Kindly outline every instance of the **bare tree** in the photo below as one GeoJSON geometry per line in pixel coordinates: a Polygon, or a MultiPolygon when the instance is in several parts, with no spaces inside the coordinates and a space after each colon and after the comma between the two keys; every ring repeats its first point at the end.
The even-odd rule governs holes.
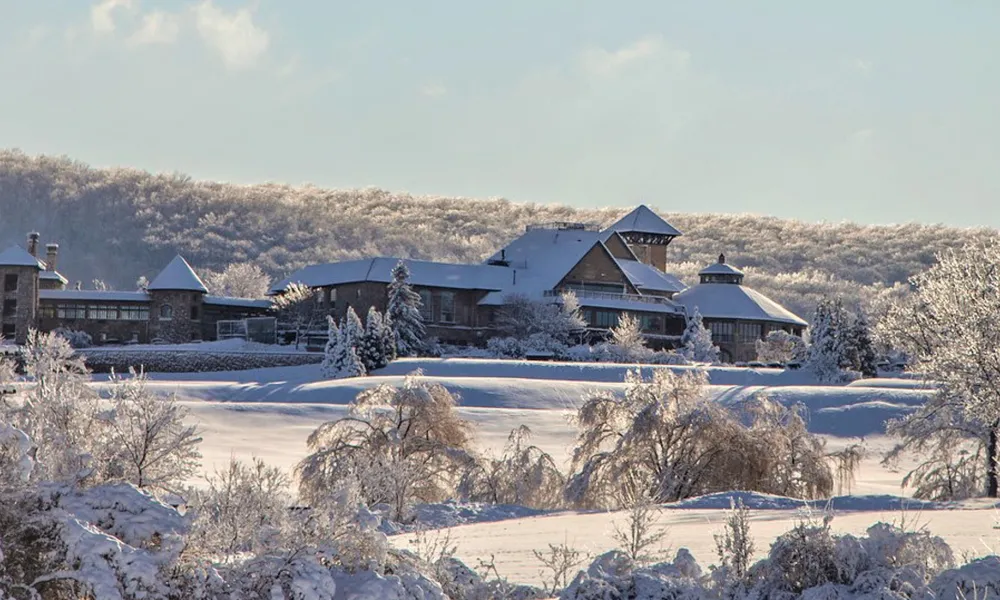
{"type": "Polygon", "coordinates": [[[215,295],[240,298],[258,299],[266,296],[270,286],[270,278],[256,263],[243,262],[229,264],[220,272],[206,271],[202,274],[202,278],[210,293],[215,295]]]}
{"type": "Polygon", "coordinates": [[[485,457],[471,461],[462,476],[458,489],[459,494],[467,500],[497,504],[513,504],[538,508],[557,508],[563,504],[563,492],[565,478],[550,455],[530,443],[531,430],[523,424],[511,432],[504,450],[499,458],[485,457]]]}
{"type": "Polygon", "coordinates": [[[617,520],[613,525],[612,539],[618,544],[618,548],[629,558],[634,565],[647,565],[655,562],[665,553],[665,549],[661,547],[668,534],[667,528],[659,524],[660,508],[648,498],[639,497],[632,500],[625,512],[623,522],[617,520]]]}
{"type": "MultiPolygon", "coordinates": [[[[911,280],[913,290],[909,297],[895,302],[878,325],[878,334],[888,345],[905,351],[910,359],[910,368],[941,386],[936,396],[918,411],[894,424],[890,430],[900,437],[902,448],[919,448],[934,445],[945,452],[935,452],[935,460],[950,453],[943,447],[968,439],[983,446],[984,491],[991,497],[998,496],[998,439],[1000,435],[1000,354],[996,350],[1000,345],[1000,292],[1000,240],[987,241],[940,253],[937,264],[911,280]]],[[[940,471],[932,469],[919,474],[920,479],[941,475],[940,471]]]]}
{"type": "Polygon", "coordinates": [[[272,308],[276,311],[279,324],[289,328],[295,332],[295,346],[298,350],[303,337],[321,323],[326,316],[317,304],[315,292],[306,285],[299,283],[289,283],[283,292],[273,297],[272,302],[272,308]]]}
{"type": "Polygon", "coordinates": [[[387,503],[393,508],[393,519],[404,520],[411,504],[416,501],[430,502],[444,500],[454,488],[460,467],[469,461],[472,441],[470,423],[460,418],[455,409],[457,399],[441,385],[427,383],[417,375],[409,375],[401,388],[386,384],[361,392],[351,404],[348,416],[321,425],[309,436],[307,443],[311,453],[297,466],[300,494],[308,503],[320,503],[336,488],[347,483],[356,484],[364,501],[370,504],[387,503]]]}
{"type": "Polygon", "coordinates": [[[101,468],[105,480],[126,480],[141,489],[157,491],[177,491],[199,466],[201,457],[198,446],[202,440],[197,426],[184,424],[190,412],[177,401],[176,397],[161,397],[147,389],[145,374],[131,370],[129,378],[112,375],[109,398],[113,408],[103,416],[107,426],[107,442],[101,468]]]}
{"type": "Polygon", "coordinates": [[[567,586],[574,571],[590,558],[587,552],[571,547],[565,542],[558,544],[549,543],[547,551],[532,550],[534,557],[544,566],[539,575],[548,581],[543,582],[543,590],[547,593],[554,596],[567,586]]]}
{"type": "Polygon", "coordinates": [[[723,530],[714,536],[719,563],[713,574],[726,597],[738,597],[749,582],[749,573],[753,558],[755,547],[750,530],[750,511],[739,498],[735,502],[731,500],[723,530]]]}

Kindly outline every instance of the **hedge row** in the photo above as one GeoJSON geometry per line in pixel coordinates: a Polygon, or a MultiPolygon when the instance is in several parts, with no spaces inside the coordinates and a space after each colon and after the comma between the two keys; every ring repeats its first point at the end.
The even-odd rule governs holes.
{"type": "Polygon", "coordinates": [[[127,372],[129,367],[141,367],[147,372],[193,372],[234,371],[273,367],[306,365],[320,363],[323,358],[323,353],[239,353],[153,350],[110,350],[89,349],[80,351],[89,369],[96,373],[109,373],[112,369],[119,373],[127,372]]]}

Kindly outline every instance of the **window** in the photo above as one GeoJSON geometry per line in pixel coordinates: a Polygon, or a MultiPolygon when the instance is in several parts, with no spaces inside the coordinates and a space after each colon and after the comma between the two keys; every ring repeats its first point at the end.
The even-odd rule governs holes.
{"type": "Polygon", "coordinates": [[[142,305],[124,305],[119,308],[120,320],[139,321],[145,321],[149,319],[149,310],[148,306],[142,305]]]}
{"type": "Polygon", "coordinates": [[[58,305],[56,311],[58,318],[65,319],[86,319],[86,306],[69,304],[70,305],[58,305]]]}
{"type": "Polygon", "coordinates": [[[39,314],[40,318],[57,318],[57,310],[56,306],[50,305],[39,305],[39,314]]]}
{"type": "Polygon", "coordinates": [[[590,324],[592,327],[605,328],[609,329],[617,326],[620,314],[616,312],[603,310],[595,310],[590,324]]]}
{"type": "Polygon", "coordinates": [[[190,319],[192,320],[196,320],[199,318],[198,313],[199,315],[198,307],[193,305],[190,309],[190,319]]]}
{"type": "Polygon", "coordinates": [[[660,333],[663,329],[663,320],[662,316],[658,315],[643,314],[639,316],[641,330],[647,332],[660,333]]]}
{"type": "Polygon", "coordinates": [[[9,273],[5,275],[4,282],[4,292],[13,292],[17,290],[18,286],[18,274],[14,273],[9,273]]]}
{"type": "Polygon", "coordinates": [[[171,320],[173,315],[173,310],[171,305],[167,304],[162,304],[159,309],[159,316],[160,320],[171,320]]]}
{"type": "Polygon", "coordinates": [[[752,342],[761,339],[762,328],[760,323],[738,322],[736,325],[736,337],[738,342],[752,342]]]}
{"type": "Polygon", "coordinates": [[[2,325],[2,336],[7,339],[12,339],[16,336],[16,332],[15,325],[11,323],[7,323],[2,325]]]}
{"type": "Polygon", "coordinates": [[[433,322],[432,297],[431,291],[425,290],[420,290],[419,294],[421,302],[420,313],[422,320],[426,322],[433,322]]]}
{"type": "Polygon", "coordinates": [[[108,305],[92,305],[88,307],[88,318],[92,320],[118,320],[118,311],[117,307],[108,305]]]}
{"type": "Polygon", "coordinates": [[[455,323],[455,302],[454,293],[445,291],[440,293],[440,321],[446,323],[455,323]]]}
{"type": "Polygon", "coordinates": [[[735,324],[731,322],[714,322],[706,324],[706,326],[712,333],[712,338],[714,342],[734,342],[735,324]]]}
{"type": "Polygon", "coordinates": [[[17,307],[17,303],[16,299],[7,299],[3,301],[2,317],[13,317],[16,315],[17,307]]]}
{"type": "Polygon", "coordinates": [[[623,284],[602,283],[582,282],[566,282],[561,288],[581,292],[595,292],[620,294],[625,293],[625,288],[623,284]]]}

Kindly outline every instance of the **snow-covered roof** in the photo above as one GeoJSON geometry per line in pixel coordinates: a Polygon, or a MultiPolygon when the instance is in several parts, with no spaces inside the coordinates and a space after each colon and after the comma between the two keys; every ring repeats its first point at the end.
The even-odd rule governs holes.
{"type": "Polygon", "coordinates": [[[621,259],[616,259],[634,286],[641,290],[667,292],[679,292],[688,287],[676,277],[662,272],[650,265],[637,261],[621,259]]]}
{"type": "Polygon", "coordinates": [[[608,229],[624,233],[631,232],[672,236],[681,236],[681,232],[672,226],[645,205],[640,205],[610,226],[608,229]]]}
{"type": "Polygon", "coordinates": [[[690,314],[696,307],[705,318],[778,322],[806,327],[808,323],[776,302],[757,291],[742,285],[704,283],[693,286],[674,296],[675,300],[685,306],[690,314]]]}
{"type": "Polygon", "coordinates": [[[266,309],[272,305],[269,300],[260,300],[240,298],[227,297],[206,295],[203,299],[203,304],[249,308],[266,309]]]}
{"type": "Polygon", "coordinates": [[[177,255],[152,281],[148,286],[148,290],[172,290],[193,291],[207,293],[207,288],[188,263],[182,256],[177,255]]]}
{"type": "MultiPolygon", "coordinates": [[[[479,264],[459,264],[405,259],[405,263],[410,271],[410,283],[417,286],[491,290],[504,288],[514,277],[511,269],[505,267],[479,264]]],[[[374,258],[306,266],[270,288],[272,293],[281,292],[293,281],[311,287],[335,286],[348,283],[367,282],[389,283],[392,279],[392,270],[400,259],[387,257],[374,258]]]]}
{"type": "Polygon", "coordinates": [[[116,302],[120,301],[137,302],[150,302],[150,296],[144,291],[114,291],[92,290],[39,290],[39,300],[65,301],[116,302]]]}
{"type": "Polygon", "coordinates": [[[699,271],[699,275],[719,274],[726,275],[745,275],[742,271],[726,263],[725,255],[720,253],[718,262],[712,264],[699,271]]]}
{"type": "Polygon", "coordinates": [[[56,271],[44,270],[39,275],[40,279],[49,280],[54,280],[58,281],[63,284],[69,283],[66,278],[56,271]]]}
{"type": "Polygon", "coordinates": [[[26,250],[15,244],[0,253],[0,265],[5,266],[21,266],[34,267],[40,270],[44,269],[44,263],[40,261],[37,257],[33,256],[26,250]]]}
{"type": "Polygon", "coordinates": [[[511,277],[511,282],[502,288],[508,293],[518,293],[529,294],[553,289],[580,260],[599,243],[603,248],[603,242],[611,233],[578,229],[552,229],[534,228],[527,231],[489,258],[486,263],[503,260],[509,264],[509,270],[517,270],[516,278],[511,277]]]}

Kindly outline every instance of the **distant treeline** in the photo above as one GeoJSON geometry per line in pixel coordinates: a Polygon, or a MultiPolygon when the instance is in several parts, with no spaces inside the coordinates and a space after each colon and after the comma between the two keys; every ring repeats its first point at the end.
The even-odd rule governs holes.
{"type": "MultiPolygon", "coordinates": [[[[201,269],[220,270],[232,262],[254,262],[278,278],[305,264],[380,255],[451,261],[480,261],[524,230],[527,224],[554,221],[581,221],[609,224],[626,212],[626,208],[587,210],[558,205],[523,204],[506,200],[419,196],[376,189],[336,190],[273,184],[243,185],[196,181],[182,174],[155,174],[133,169],[96,169],[67,158],[27,155],[18,151],[0,151],[0,243],[23,243],[27,231],[38,230],[44,243],[60,243],[59,270],[74,283],[100,279],[120,289],[130,289],[140,275],[152,276],[178,252],[201,269]]],[[[848,302],[866,301],[880,287],[900,282],[931,264],[936,252],[976,238],[993,237],[997,231],[928,225],[863,226],[851,223],[815,224],[760,216],[670,213],[684,200],[661,198],[651,206],[685,234],[667,250],[672,270],[689,284],[696,283],[695,272],[725,252],[728,262],[746,269],[746,282],[808,318],[818,298],[828,294],[843,295],[848,302]]],[[[634,199],[614,198],[626,203],[634,199]]]]}

